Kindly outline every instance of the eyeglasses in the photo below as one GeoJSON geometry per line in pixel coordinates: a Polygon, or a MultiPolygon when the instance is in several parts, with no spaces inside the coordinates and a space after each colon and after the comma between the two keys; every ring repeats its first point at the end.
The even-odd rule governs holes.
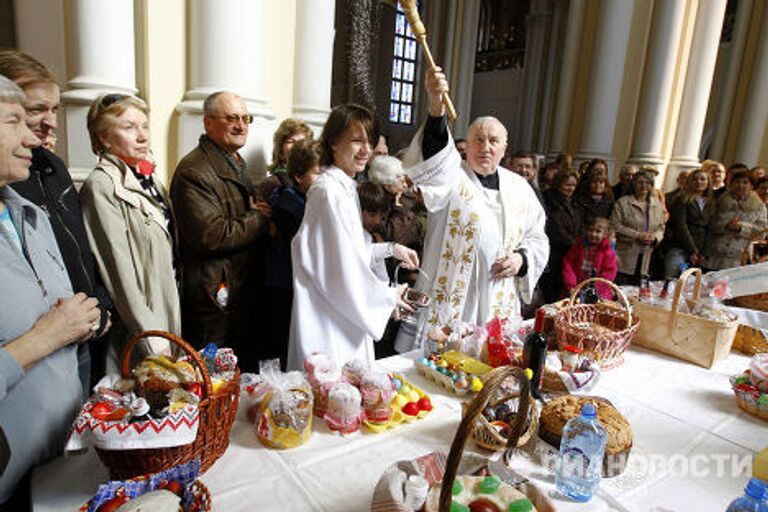
{"type": "Polygon", "coordinates": [[[207,116],[213,119],[221,119],[225,120],[229,124],[234,124],[241,120],[245,124],[252,124],[254,119],[253,115],[248,114],[240,116],[235,114],[231,114],[224,116],[207,116]]]}

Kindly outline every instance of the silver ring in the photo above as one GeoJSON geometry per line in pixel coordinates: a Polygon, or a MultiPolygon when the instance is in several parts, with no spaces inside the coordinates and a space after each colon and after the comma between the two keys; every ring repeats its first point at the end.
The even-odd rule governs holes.
{"type": "Polygon", "coordinates": [[[90,330],[92,333],[96,333],[99,329],[100,327],[100,323],[99,322],[93,323],[90,328],[90,330]]]}

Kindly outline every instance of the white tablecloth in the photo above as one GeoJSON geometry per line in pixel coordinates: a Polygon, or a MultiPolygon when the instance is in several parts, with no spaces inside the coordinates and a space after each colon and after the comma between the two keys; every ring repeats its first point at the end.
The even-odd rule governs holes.
{"type": "MultiPolygon", "coordinates": [[[[768,445],[767,424],[740,411],[729,388],[728,377],[745,369],[750,358],[734,354],[711,371],[640,349],[631,349],[622,367],[604,373],[593,393],[610,399],[629,420],[634,430],[634,445],[627,470],[617,478],[603,480],[599,495],[587,504],[576,504],[555,496],[552,475],[538,464],[532,449],[517,455],[514,462],[515,468],[527,474],[552,495],[558,510],[672,511],[721,512],[742,490],[748,480],[752,455],[768,445]]],[[[437,450],[447,451],[460,419],[460,402],[417,373],[410,358],[398,356],[382,361],[387,368],[404,372],[407,377],[431,395],[435,408],[426,418],[381,434],[362,432],[343,437],[329,431],[322,421],[316,421],[312,438],[306,445],[287,451],[268,450],[258,443],[253,427],[242,420],[234,423],[229,450],[202,478],[212,493],[214,511],[369,511],[373,489],[384,470],[392,463],[437,450]]],[[[106,473],[92,452],[76,458],[59,458],[36,470],[33,477],[34,512],[75,510],[93,494],[99,484],[106,480],[106,473]]]]}

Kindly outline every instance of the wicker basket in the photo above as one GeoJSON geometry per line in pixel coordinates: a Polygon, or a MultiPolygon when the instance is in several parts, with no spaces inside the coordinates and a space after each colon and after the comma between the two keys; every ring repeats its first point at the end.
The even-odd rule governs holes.
{"type": "Polygon", "coordinates": [[[518,414],[510,430],[510,437],[506,441],[506,450],[502,457],[505,464],[508,465],[521,437],[526,433],[525,419],[532,404],[530,393],[530,383],[522,369],[510,366],[502,366],[489,373],[483,389],[469,402],[465,408],[462,420],[452,443],[446,464],[440,496],[439,507],[440,512],[447,512],[451,509],[452,490],[467,439],[472,436],[476,426],[478,418],[492,396],[508,377],[515,377],[520,384],[521,397],[518,411],[525,411],[525,414],[518,414]]]}
{"type": "MultiPolygon", "coordinates": [[[[500,433],[484,415],[480,414],[476,421],[475,427],[472,432],[472,438],[476,444],[488,450],[497,451],[506,449],[507,445],[508,439],[500,433]]],[[[525,431],[521,434],[517,443],[518,447],[525,445],[538,430],[538,421],[540,409],[537,403],[533,402],[528,412],[525,431]]],[[[520,393],[514,393],[495,400],[490,400],[488,405],[495,407],[503,403],[520,397],[520,393]]],[[[462,405],[463,412],[466,414],[470,403],[465,401],[462,405]]]]}
{"type": "Polygon", "coordinates": [[[571,345],[580,349],[598,363],[603,370],[613,368],[623,364],[623,353],[631,343],[638,329],[639,320],[633,316],[626,296],[615,284],[602,278],[590,278],[580,283],[572,292],[569,303],[556,316],[555,325],[559,347],[571,345]],[[602,302],[594,305],[578,304],[577,299],[582,289],[591,282],[601,282],[610,286],[623,303],[623,308],[611,302],[602,302]]]}
{"type": "Polygon", "coordinates": [[[760,353],[764,353],[768,352],[768,340],[761,330],[745,325],[739,324],[734,341],[732,346],[732,350],[737,350],[743,353],[751,356],[760,353]]]}
{"type": "Polygon", "coordinates": [[[675,286],[671,310],[639,302],[634,304],[634,314],[642,320],[635,343],[640,346],[691,362],[706,368],[710,368],[729,354],[739,324],[738,320],[728,321],[717,321],[685,313],[679,311],[684,285],[688,278],[693,275],[696,279],[691,304],[700,298],[702,271],[697,268],[691,268],[682,273],[675,286]]]}
{"type": "MultiPolygon", "coordinates": [[[[193,495],[193,500],[189,508],[183,508],[184,512],[210,512],[212,508],[212,499],[209,489],[199,480],[195,480],[189,488],[189,492],[193,495]]],[[[88,503],[83,504],[77,512],[87,512],[90,506],[88,503]]]]}
{"type": "Polygon", "coordinates": [[[203,384],[203,397],[199,404],[199,423],[197,435],[193,443],[181,446],[153,449],[112,450],[97,449],[97,454],[108,470],[112,479],[123,480],[146,474],[162,471],[197,458],[201,461],[200,474],[206,471],[227,449],[229,442],[229,432],[236,415],[239,399],[239,370],[235,371],[234,377],[214,393],[206,365],[197,351],[180,337],[163,331],[149,331],[138,334],[130,339],[126,345],[122,361],[122,374],[124,378],[131,378],[130,360],[133,349],[140,340],[152,336],[165,338],[183,349],[190,357],[202,374],[203,384]]]}
{"type": "MultiPolygon", "coordinates": [[[[768,293],[758,293],[734,298],[732,301],[733,305],[745,308],[768,312],[768,293]]],[[[765,261],[753,257],[754,248],[756,244],[761,242],[768,237],[768,229],[766,229],[752,237],[751,241],[747,243],[741,257],[741,265],[749,265],[765,261]]]]}

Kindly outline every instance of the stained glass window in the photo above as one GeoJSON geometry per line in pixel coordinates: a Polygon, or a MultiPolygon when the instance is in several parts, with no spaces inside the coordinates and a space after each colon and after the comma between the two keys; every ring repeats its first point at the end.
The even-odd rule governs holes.
{"type": "Polygon", "coordinates": [[[392,75],[392,84],[390,96],[390,108],[389,119],[391,123],[402,124],[412,124],[412,117],[414,98],[414,92],[416,84],[416,65],[418,57],[418,44],[407,22],[401,7],[398,2],[395,23],[395,34],[393,52],[392,75]]]}

